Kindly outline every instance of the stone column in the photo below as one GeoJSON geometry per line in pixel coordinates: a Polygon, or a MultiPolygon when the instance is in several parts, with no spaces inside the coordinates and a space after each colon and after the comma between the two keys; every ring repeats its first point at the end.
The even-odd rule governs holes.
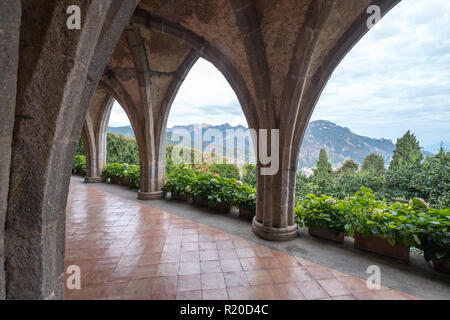
{"type": "Polygon", "coordinates": [[[11,146],[13,130],[16,101],[17,77],[19,50],[19,45],[21,14],[21,1],[2,1],[0,4],[0,106],[1,113],[0,122],[0,222],[0,301],[6,298],[4,264],[5,260],[4,251],[4,241],[5,219],[7,208],[7,201],[9,186],[10,167],[11,155],[11,146]]]}

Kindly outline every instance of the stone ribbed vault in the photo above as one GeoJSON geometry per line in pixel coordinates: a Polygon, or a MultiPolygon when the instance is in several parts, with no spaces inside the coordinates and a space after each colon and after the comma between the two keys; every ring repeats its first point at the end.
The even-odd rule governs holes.
{"type": "MultiPolygon", "coordinates": [[[[165,151],[165,128],[171,104],[184,78],[199,57],[207,59],[221,71],[236,93],[250,128],[257,129],[280,130],[280,171],[274,176],[258,176],[257,214],[253,222],[253,232],[266,239],[279,241],[292,239],[297,232],[293,214],[296,164],[303,134],[315,105],[328,79],[342,58],[367,31],[367,6],[377,4],[385,15],[399,0],[177,0],[132,0],[122,1],[100,0],[50,0],[46,1],[22,0],[7,0],[0,3],[0,98],[1,103],[0,132],[0,176],[3,182],[0,187],[0,298],[17,299],[27,298],[40,299],[61,298],[63,293],[65,209],[73,156],[80,133],[87,149],[89,166],[87,182],[97,182],[105,162],[105,128],[113,99],[117,99],[127,113],[136,135],[140,153],[142,187],[138,196],[142,199],[160,198],[164,177],[165,151]],[[66,29],[67,6],[79,4],[82,10],[82,30],[66,29]]],[[[265,166],[258,162],[258,173],[265,166]]]]}

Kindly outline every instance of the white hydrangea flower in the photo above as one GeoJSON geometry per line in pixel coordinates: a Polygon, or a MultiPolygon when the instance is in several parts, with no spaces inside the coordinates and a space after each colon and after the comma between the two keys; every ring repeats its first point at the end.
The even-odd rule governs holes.
{"type": "Polygon", "coordinates": [[[250,194],[248,197],[249,200],[253,200],[256,199],[256,195],[254,194],[250,194]]]}
{"type": "Polygon", "coordinates": [[[332,205],[336,204],[336,200],[331,198],[327,199],[326,198],[325,203],[328,205],[332,205]]]}
{"type": "Polygon", "coordinates": [[[216,184],[217,183],[217,179],[212,179],[209,181],[213,184],[216,184]]]}

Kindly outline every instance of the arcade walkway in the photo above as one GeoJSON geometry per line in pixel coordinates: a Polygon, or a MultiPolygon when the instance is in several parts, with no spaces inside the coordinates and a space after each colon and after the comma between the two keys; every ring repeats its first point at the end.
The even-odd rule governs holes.
{"type": "Polygon", "coordinates": [[[415,299],[410,295],[384,287],[380,290],[368,290],[364,280],[351,276],[261,245],[199,223],[111,194],[72,180],[67,208],[66,247],[66,266],[76,265],[81,268],[81,290],[66,290],[65,299],[211,299],[358,299],[415,299]]]}

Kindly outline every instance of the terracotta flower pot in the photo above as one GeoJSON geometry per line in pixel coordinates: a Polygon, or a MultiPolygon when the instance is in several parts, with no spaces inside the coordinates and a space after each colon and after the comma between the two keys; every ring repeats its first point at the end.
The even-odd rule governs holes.
{"type": "Polygon", "coordinates": [[[220,203],[212,206],[210,208],[216,211],[222,212],[224,213],[228,213],[230,210],[230,206],[228,204],[224,203],[220,203]]]}
{"type": "Polygon", "coordinates": [[[368,251],[387,256],[406,262],[409,262],[409,258],[410,248],[405,246],[401,244],[397,244],[393,246],[384,238],[377,235],[371,235],[366,239],[360,232],[355,232],[355,236],[354,247],[363,250],[368,251]]]}
{"type": "Polygon", "coordinates": [[[208,200],[204,199],[202,199],[195,198],[193,199],[194,204],[205,207],[209,207],[209,205],[208,200]]]}
{"type": "Polygon", "coordinates": [[[119,184],[121,181],[121,179],[116,177],[111,177],[110,180],[111,183],[115,184],[119,184]]]}
{"type": "Polygon", "coordinates": [[[239,208],[239,216],[243,217],[251,221],[252,221],[255,215],[255,212],[247,209],[241,208],[239,208]]]}
{"type": "Polygon", "coordinates": [[[187,199],[187,196],[185,195],[180,194],[172,193],[172,199],[180,201],[185,201],[186,203],[187,199]]]}
{"type": "Polygon", "coordinates": [[[194,199],[194,203],[203,207],[207,207],[213,210],[221,212],[227,213],[230,211],[230,207],[229,205],[225,203],[215,204],[210,205],[209,201],[206,199],[194,199]]]}
{"type": "Polygon", "coordinates": [[[129,185],[128,181],[126,177],[122,177],[121,180],[121,184],[125,186],[128,186],[129,185]]]}
{"type": "Polygon", "coordinates": [[[328,231],[328,229],[322,228],[317,229],[313,230],[309,228],[308,227],[308,231],[310,235],[321,238],[333,241],[339,243],[344,243],[345,234],[344,232],[340,232],[337,234],[333,232],[328,231]]]}
{"type": "Polygon", "coordinates": [[[433,260],[429,262],[429,265],[435,270],[442,273],[449,274],[450,274],[450,260],[439,261],[435,261],[433,260]]]}

